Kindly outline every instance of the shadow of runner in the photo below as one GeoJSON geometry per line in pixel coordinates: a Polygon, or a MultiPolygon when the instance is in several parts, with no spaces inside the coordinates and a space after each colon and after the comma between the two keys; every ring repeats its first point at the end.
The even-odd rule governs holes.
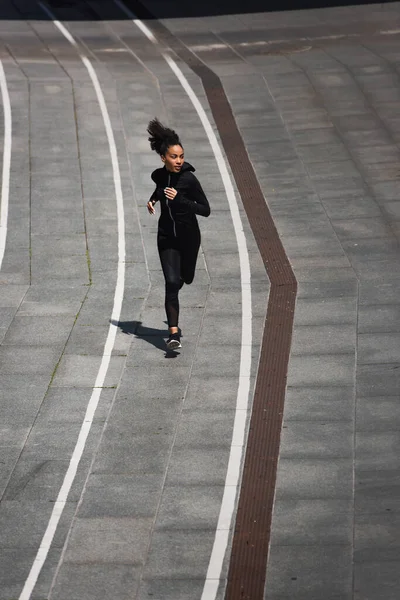
{"type": "Polygon", "coordinates": [[[133,335],[137,338],[142,339],[154,346],[156,348],[165,352],[165,358],[174,358],[180,355],[180,353],[172,350],[167,350],[165,340],[169,335],[168,329],[157,329],[144,326],[141,321],[121,321],[109,320],[112,324],[119,327],[124,334],[133,335]]]}

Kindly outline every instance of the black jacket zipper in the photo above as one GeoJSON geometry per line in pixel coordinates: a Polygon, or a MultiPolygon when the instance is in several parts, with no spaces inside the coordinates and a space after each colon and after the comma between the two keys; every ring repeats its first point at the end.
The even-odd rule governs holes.
{"type": "MultiPolygon", "coordinates": [[[[170,206],[170,201],[168,198],[166,199],[171,221],[172,219],[173,227],[174,237],[176,237],[176,226],[174,218],[173,218],[170,206]]],[[[170,187],[171,176],[169,173],[168,178],[168,187],[170,187]]]]}

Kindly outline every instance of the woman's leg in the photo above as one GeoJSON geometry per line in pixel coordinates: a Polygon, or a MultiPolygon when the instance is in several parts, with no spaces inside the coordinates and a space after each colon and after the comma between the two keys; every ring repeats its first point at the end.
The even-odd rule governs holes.
{"type": "Polygon", "coordinates": [[[181,252],[181,272],[180,270],[181,279],[187,285],[191,284],[194,278],[199,248],[201,239],[199,230],[193,230],[190,235],[186,235],[182,240],[180,248],[181,252]]]}
{"type": "Polygon", "coordinates": [[[165,307],[168,324],[171,333],[178,332],[179,308],[179,300],[178,296],[180,287],[181,255],[178,249],[174,248],[159,248],[159,254],[165,280],[165,307]]]}

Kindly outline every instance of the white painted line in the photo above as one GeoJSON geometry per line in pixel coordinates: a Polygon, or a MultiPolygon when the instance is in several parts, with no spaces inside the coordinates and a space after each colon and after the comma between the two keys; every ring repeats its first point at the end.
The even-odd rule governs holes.
{"type": "Polygon", "coordinates": [[[11,105],[6,78],[2,62],[0,60],[0,84],[4,118],[4,136],[3,159],[1,198],[0,221],[0,269],[1,269],[5,251],[8,226],[9,193],[10,183],[11,153],[12,143],[12,120],[11,105]]]}
{"type": "MultiPolygon", "coordinates": [[[[242,319],[241,354],[239,376],[239,384],[236,403],[236,410],[231,447],[224,493],[216,533],[201,600],[215,600],[219,584],[233,518],[235,501],[239,484],[240,474],[240,467],[245,447],[245,430],[243,416],[248,409],[250,384],[252,331],[251,324],[252,315],[251,298],[251,276],[248,250],[238,205],[224,155],[205,111],[190,84],[175,61],[159,47],[163,57],[185,90],[197,113],[206,133],[217,163],[225,189],[231,214],[238,247],[242,288],[242,319]]],[[[158,41],[146,25],[136,18],[134,14],[119,0],[113,0],[146,36],[149,40],[158,46],[158,41]]]]}
{"type": "Polygon", "coordinates": [[[212,51],[222,49],[226,49],[228,46],[226,44],[220,43],[214,43],[216,44],[202,45],[197,45],[191,46],[189,47],[191,51],[195,52],[212,51]]]}
{"type": "Polygon", "coordinates": [[[400,29],[394,29],[392,30],[381,30],[378,32],[382,35],[396,35],[400,33],[400,29]]]}
{"type": "Polygon", "coordinates": [[[118,232],[118,268],[114,302],[110,325],[100,366],[86,412],[70,462],[44,535],[21,594],[18,600],[29,600],[46,559],[78,468],[93,421],[107,373],[118,327],[112,323],[118,322],[120,317],[125,285],[125,224],[123,198],[117,151],[110,118],[102,90],[96,73],[90,61],[80,50],[75,40],[65,27],[59,22],[45,5],[39,2],[40,6],[59,30],[76,49],[89,74],[95,90],[103,118],[110,151],[113,173],[117,210],[118,232]]]}

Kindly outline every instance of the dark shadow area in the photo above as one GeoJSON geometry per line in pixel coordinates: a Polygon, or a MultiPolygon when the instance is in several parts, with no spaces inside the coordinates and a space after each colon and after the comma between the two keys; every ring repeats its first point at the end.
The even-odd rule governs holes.
{"type": "MultiPolygon", "coordinates": [[[[355,0],[346,2],[346,0],[214,0],[206,0],[201,2],[189,0],[180,1],[174,0],[145,0],[143,3],[138,0],[126,0],[133,12],[135,5],[139,11],[141,4],[146,5],[153,14],[155,18],[172,18],[218,16],[224,15],[257,13],[322,8],[338,6],[364,5],[376,3],[371,0],[355,0]]],[[[390,3],[394,0],[386,0],[382,4],[390,3]]],[[[151,18],[149,14],[147,18],[151,18]]]]}
{"type": "Polygon", "coordinates": [[[180,353],[166,349],[165,339],[169,336],[168,328],[164,329],[157,329],[144,326],[141,321],[118,321],[110,320],[111,324],[118,326],[123,333],[129,335],[133,335],[137,338],[142,339],[165,353],[165,358],[173,358],[178,357],[180,353]]]}
{"type": "MultiPolygon", "coordinates": [[[[379,3],[374,0],[353,0],[349,1],[341,0],[202,0],[201,2],[193,0],[125,0],[125,4],[138,18],[147,19],[202,17],[280,11],[323,8],[342,6],[377,4],[383,5],[392,3],[396,0],[389,0],[379,3]]],[[[123,20],[129,17],[111,0],[61,0],[47,0],[47,4],[57,19],[69,21],[123,20]]],[[[47,20],[51,18],[41,9],[36,0],[0,0],[0,20],[47,20]]]]}

